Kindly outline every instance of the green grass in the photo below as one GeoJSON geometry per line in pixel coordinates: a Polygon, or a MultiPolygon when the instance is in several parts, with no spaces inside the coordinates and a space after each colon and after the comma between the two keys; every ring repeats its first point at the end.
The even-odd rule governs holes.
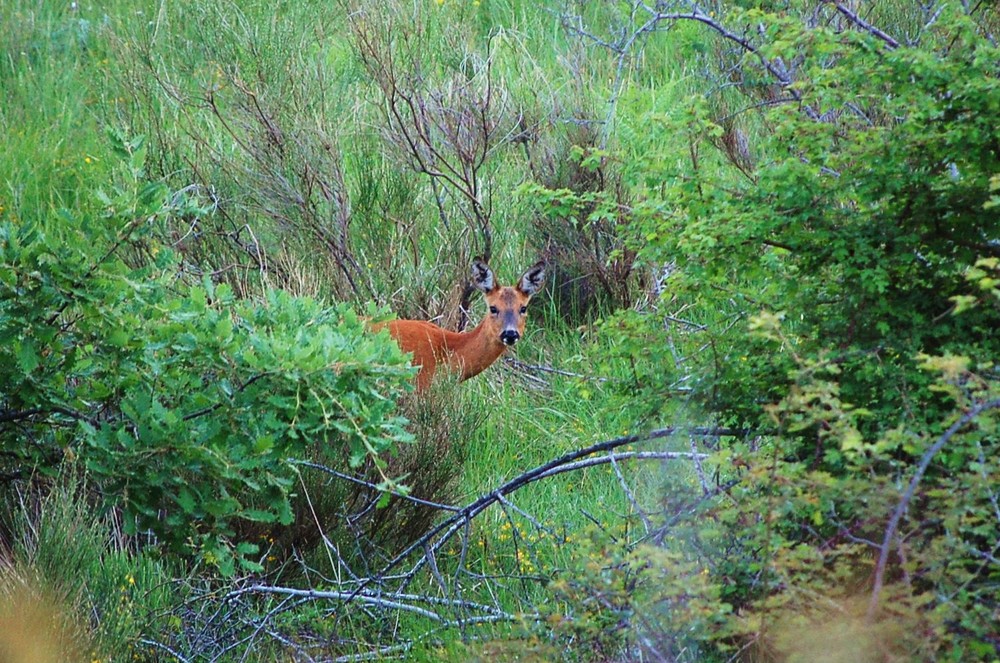
{"type": "MultiPolygon", "coordinates": [[[[32,596],[47,610],[64,614],[65,646],[90,650],[90,660],[109,660],[142,659],[149,647],[141,641],[153,633],[166,634],[172,627],[167,619],[171,610],[184,599],[177,570],[157,560],[155,556],[132,549],[113,516],[102,516],[92,511],[87,486],[68,468],[66,476],[49,484],[47,495],[5,495],[3,528],[9,535],[9,560],[0,566],[0,612],[29,608],[32,596]]],[[[35,631],[35,637],[58,637],[59,621],[48,624],[28,624],[25,629],[35,631]]]]}

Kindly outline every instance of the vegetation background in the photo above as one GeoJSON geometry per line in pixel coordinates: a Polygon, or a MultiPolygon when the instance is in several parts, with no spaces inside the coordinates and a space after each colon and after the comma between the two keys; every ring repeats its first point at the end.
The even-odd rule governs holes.
{"type": "Polygon", "coordinates": [[[164,661],[375,660],[816,661],[1000,660],[1000,463],[998,459],[1000,316],[1000,15],[989,1],[525,2],[520,0],[79,2],[8,0],[0,8],[0,644],[5,661],[164,661]],[[467,274],[479,254],[508,282],[540,256],[549,262],[547,290],[533,300],[527,336],[512,356],[466,384],[442,383],[423,399],[410,394],[411,367],[388,337],[367,332],[366,321],[394,315],[463,328],[482,315],[467,274]]]}

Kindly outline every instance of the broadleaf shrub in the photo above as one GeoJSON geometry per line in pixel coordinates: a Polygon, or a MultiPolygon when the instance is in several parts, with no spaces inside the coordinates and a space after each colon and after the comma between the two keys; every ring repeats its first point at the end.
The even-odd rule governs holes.
{"type": "MultiPolygon", "coordinates": [[[[680,541],[697,540],[696,555],[715,579],[702,593],[707,599],[724,598],[735,616],[725,628],[693,636],[727,651],[751,647],[765,658],[810,657],[827,648],[824,638],[807,644],[788,634],[807,632],[829,619],[817,596],[844,617],[843,630],[858,633],[856,661],[881,651],[918,660],[996,657],[995,551],[1000,532],[996,509],[997,407],[987,407],[1000,393],[995,361],[1000,352],[1000,320],[995,298],[1000,215],[996,214],[995,178],[1000,169],[1000,50],[960,8],[944,9],[919,43],[888,48],[877,36],[836,23],[817,27],[789,16],[733,9],[717,19],[729,25],[758,24],[753,61],[794,63],[793,103],[755,104],[763,127],[754,168],[733,172],[706,166],[706,159],[650,158],[635,187],[646,197],[634,206],[632,243],[641,262],[664,276],[660,298],[648,310],[611,315],[603,328],[618,340],[594,360],[619,352],[644,366],[634,382],[618,385],[656,411],[673,413],[671,394],[680,383],[689,389],[691,410],[752,433],[750,441],[728,442],[716,456],[716,486],[727,499],[706,504],[680,541]],[[664,183],[657,190],[641,189],[650,180],[664,183]],[[899,512],[899,531],[889,524],[899,512]]],[[[685,108],[649,123],[665,142],[682,135],[699,156],[722,129],[700,97],[685,108]]]]}
{"type": "Polygon", "coordinates": [[[171,548],[196,551],[228,574],[255,548],[231,540],[235,521],[288,522],[295,472],[288,459],[308,455],[310,448],[337,446],[354,467],[409,438],[402,418],[395,414],[395,397],[405,389],[412,372],[407,359],[387,336],[367,332],[366,322],[346,305],[329,307],[279,291],[266,291],[260,301],[236,299],[229,285],[215,285],[209,276],[189,284],[176,257],[156,239],[160,225],[176,215],[201,211],[157,183],[144,182],[138,143],[124,143],[126,184],[99,196],[100,214],[67,214],[46,224],[7,221],[0,226],[0,458],[5,482],[54,473],[67,458],[77,459],[88,470],[88,481],[100,491],[106,508],[124,508],[128,531],[150,531],[171,548]]]}

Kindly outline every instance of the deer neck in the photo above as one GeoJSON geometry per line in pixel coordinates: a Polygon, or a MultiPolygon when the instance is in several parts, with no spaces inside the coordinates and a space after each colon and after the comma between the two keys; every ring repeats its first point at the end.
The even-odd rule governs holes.
{"type": "Polygon", "coordinates": [[[470,331],[456,334],[451,340],[449,349],[452,356],[460,365],[463,380],[473,377],[487,368],[499,358],[507,348],[499,339],[488,335],[485,318],[477,327],[470,331]]]}

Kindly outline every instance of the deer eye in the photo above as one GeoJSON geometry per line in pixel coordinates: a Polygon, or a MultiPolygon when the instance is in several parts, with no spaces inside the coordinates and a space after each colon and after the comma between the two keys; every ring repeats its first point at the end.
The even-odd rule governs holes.
{"type": "Polygon", "coordinates": [[[527,309],[527,306],[523,306],[520,308],[520,312],[522,315],[526,313],[527,309]]]}
{"type": "Polygon", "coordinates": [[[495,306],[491,306],[490,305],[489,310],[491,314],[496,315],[499,313],[498,308],[495,306]]]}

